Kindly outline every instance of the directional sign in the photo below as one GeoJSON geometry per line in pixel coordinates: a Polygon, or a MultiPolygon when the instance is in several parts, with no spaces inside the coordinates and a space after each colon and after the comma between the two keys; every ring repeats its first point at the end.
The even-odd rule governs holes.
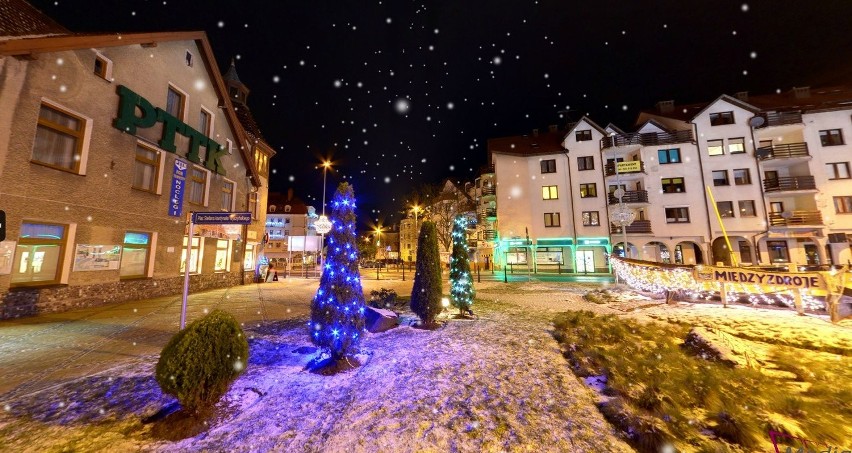
{"type": "Polygon", "coordinates": [[[6,216],[5,211],[1,210],[0,211],[0,241],[4,241],[6,237],[6,216]]]}
{"type": "Polygon", "coordinates": [[[192,223],[197,224],[250,224],[252,220],[251,212],[194,212],[192,219],[192,223]]]}

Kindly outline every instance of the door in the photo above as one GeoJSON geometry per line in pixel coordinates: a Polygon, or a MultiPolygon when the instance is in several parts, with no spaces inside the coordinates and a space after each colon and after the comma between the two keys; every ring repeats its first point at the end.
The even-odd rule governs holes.
{"type": "Polygon", "coordinates": [[[784,211],[784,209],[783,202],[771,202],[770,205],[770,211],[773,213],[780,213],[784,211]]]}
{"type": "Polygon", "coordinates": [[[578,273],[584,273],[595,272],[594,251],[586,251],[580,250],[576,252],[576,267],[578,273]]]}
{"type": "Polygon", "coordinates": [[[819,259],[817,246],[814,244],[804,244],[804,250],[806,257],[806,264],[810,266],[816,266],[820,264],[819,259]]]}

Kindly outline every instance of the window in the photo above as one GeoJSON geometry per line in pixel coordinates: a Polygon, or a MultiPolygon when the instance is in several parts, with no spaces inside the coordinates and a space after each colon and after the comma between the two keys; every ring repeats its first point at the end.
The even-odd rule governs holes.
{"type": "Polygon", "coordinates": [[[234,196],[235,183],[228,180],[223,180],[222,190],[221,207],[223,211],[234,211],[234,196]]]}
{"type": "Polygon", "coordinates": [[[745,153],[744,142],[744,138],[729,138],[728,141],[728,150],[730,154],[734,154],[745,153]]]}
{"type": "Polygon", "coordinates": [[[844,213],[852,213],[852,196],[836,196],[838,197],[833,197],[836,210],[837,214],[844,213]]]}
{"type": "Polygon", "coordinates": [[[787,243],[786,241],[767,241],[767,248],[769,256],[770,263],[789,263],[789,255],[787,243]]]}
{"type": "Polygon", "coordinates": [[[230,262],[230,247],[231,241],[224,239],[217,239],[214,269],[215,272],[228,271],[230,262]]]}
{"type": "Polygon", "coordinates": [[[708,146],[708,154],[711,156],[723,155],[724,153],[723,140],[708,140],[707,144],[708,146]]]}
{"type": "Polygon", "coordinates": [[[712,171],[712,175],[714,186],[726,186],[731,184],[729,182],[727,170],[718,170],[716,171],[712,171]]]}
{"type": "Polygon", "coordinates": [[[190,67],[194,66],[193,65],[193,55],[191,52],[187,50],[185,56],[186,65],[190,67]]]}
{"type": "Polygon", "coordinates": [[[96,54],[93,69],[94,74],[106,80],[111,81],[112,69],[112,61],[103,56],[104,55],[96,54]]]}
{"type": "Polygon", "coordinates": [[[560,227],[560,213],[544,213],[544,221],[545,227],[560,227]]]}
{"type": "Polygon", "coordinates": [[[64,258],[68,230],[67,225],[24,222],[21,226],[20,237],[16,248],[11,275],[11,286],[47,285],[60,283],[61,277],[61,268],[64,258]]]}
{"type": "Polygon", "coordinates": [[[784,211],[784,207],[783,202],[771,202],[770,205],[770,212],[775,213],[780,213],[784,211]]]}
{"type": "Polygon", "coordinates": [[[556,171],[555,159],[551,159],[547,160],[542,160],[540,161],[541,169],[541,173],[555,173],[556,171]]]}
{"type": "Polygon", "coordinates": [[[725,218],[730,218],[735,217],[733,207],[733,203],[730,201],[720,201],[716,202],[716,206],[719,213],[720,217],[725,218]]]}
{"type": "Polygon", "coordinates": [[[577,142],[584,141],[588,141],[592,140],[592,135],[591,130],[579,130],[575,132],[575,137],[577,142]]]}
{"type": "MultiPolygon", "coordinates": [[[[190,256],[189,273],[194,274],[200,272],[201,242],[201,238],[197,237],[192,237],[192,245],[190,249],[190,256]]],[[[184,235],[181,256],[180,273],[183,274],[186,268],[186,253],[188,237],[184,235]]]]}
{"type": "Polygon", "coordinates": [[[161,155],[159,151],[150,149],[137,143],[132,188],[157,193],[157,184],[159,180],[160,164],[161,155]]]}
{"type": "Polygon", "coordinates": [[[665,208],[666,219],[667,223],[689,223],[689,212],[687,207],[679,207],[675,208],[665,208]]]}
{"type": "Polygon", "coordinates": [[[543,200],[558,199],[557,186],[542,186],[542,194],[543,200]]]}
{"type": "Polygon", "coordinates": [[[753,263],[752,254],[751,244],[747,241],[738,241],[739,250],[740,254],[740,263],[753,263]]]}
{"type": "Polygon", "coordinates": [[[734,181],[735,185],[747,185],[751,184],[750,171],[749,169],[734,169],[733,171],[734,181]]]}
{"type": "Polygon", "coordinates": [[[56,107],[42,103],[40,110],[37,128],[32,154],[32,161],[47,166],[80,174],[85,174],[85,153],[84,146],[89,130],[88,121],[82,117],[56,107]]]}
{"type": "Polygon", "coordinates": [[[850,179],[849,162],[838,162],[836,163],[826,163],[826,169],[829,179],[850,179]]]}
{"type": "Polygon", "coordinates": [[[254,256],[255,244],[246,244],[245,253],[243,264],[243,270],[249,271],[253,269],[254,263],[254,256]]]}
{"type": "Polygon", "coordinates": [[[599,215],[599,211],[583,211],[582,214],[583,226],[599,226],[600,224],[599,215]]]}
{"type": "Polygon", "coordinates": [[[152,234],[145,232],[137,232],[129,231],[125,233],[120,265],[120,278],[137,278],[148,277],[147,272],[150,255],[152,234]]]}
{"type": "Polygon", "coordinates": [[[715,126],[729,124],[734,124],[734,116],[732,111],[711,113],[709,114],[711,126],[715,126]]]}
{"type": "Polygon", "coordinates": [[[828,130],[821,130],[819,133],[822,146],[835,146],[844,144],[842,133],[841,129],[832,129],[828,130]]]}
{"type": "Polygon", "coordinates": [[[252,216],[254,220],[258,219],[258,195],[255,191],[248,194],[248,209],[252,216]]]}
{"type": "Polygon", "coordinates": [[[661,179],[662,189],[663,193],[676,193],[685,192],[685,187],[684,178],[680,177],[674,178],[665,178],[661,179]]]}
{"type": "Polygon", "coordinates": [[[211,122],[212,114],[205,109],[202,108],[200,111],[199,120],[199,127],[198,131],[205,135],[209,137],[211,134],[211,122]]]}
{"type": "Polygon", "coordinates": [[[175,88],[170,86],[167,93],[166,112],[183,121],[184,115],[184,111],[186,96],[175,88]]]}
{"type": "Polygon", "coordinates": [[[586,198],[597,197],[596,183],[590,183],[586,184],[580,184],[580,198],[586,198]]]}
{"type": "Polygon", "coordinates": [[[589,170],[594,170],[594,156],[584,156],[582,157],[578,157],[578,170],[582,171],[589,170]]]}
{"type": "Polygon", "coordinates": [[[660,164],[665,164],[680,163],[681,161],[680,148],[674,148],[672,149],[666,149],[658,150],[658,159],[660,164]]]}
{"type": "Polygon", "coordinates": [[[189,184],[189,202],[193,204],[202,205],[206,206],[205,199],[207,184],[207,172],[204,170],[197,167],[190,167],[189,184]]]}
{"type": "Polygon", "coordinates": [[[755,200],[742,200],[738,202],[740,217],[756,217],[757,215],[755,207],[755,200]]]}

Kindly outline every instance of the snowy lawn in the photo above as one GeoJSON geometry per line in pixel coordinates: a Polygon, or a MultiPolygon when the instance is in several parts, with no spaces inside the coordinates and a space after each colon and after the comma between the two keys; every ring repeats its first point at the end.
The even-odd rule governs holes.
{"type": "Polygon", "coordinates": [[[181,440],[167,440],[160,424],[141,422],[174,401],[161,394],[152,376],[156,356],[11,402],[10,407],[0,413],[0,439],[12,451],[76,450],[85,451],[272,451],[579,451],[612,452],[631,451],[595,408],[596,396],[570,370],[551,334],[553,314],[586,304],[580,299],[583,289],[544,294],[549,288],[534,284],[521,289],[500,284],[483,284],[474,308],[479,320],[447,320],[445,328],[427,332],[404,325],[414,319],[407,313],[402,327],[380,334],[367,334],[359,357],[365,365],[347,373],[325,378],[303,370],[315,353],[302,322],[267,323],[249,330],[251,354],[248,369],[234,384],[222,404],[220,414],[201,435],[181,440]],[[508,290],[523,293],[517,298],[505,297],[508,290]]]}

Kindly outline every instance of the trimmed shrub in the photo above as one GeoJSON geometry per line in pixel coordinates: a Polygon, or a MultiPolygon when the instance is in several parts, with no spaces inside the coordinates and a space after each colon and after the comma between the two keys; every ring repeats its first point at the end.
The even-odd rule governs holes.
{"type": "Polygon", "coordinates": [[[436,226],[433,222],[425,221],[421,227],[418,243],[416,269],[411,298],[411,309],[421,320],[424,325],[433,325],[438,314],[441,310],[442,283],[441,276],[441,267],[436,226]]]}
{"type": "Polygon", "coordinates": [[[381,288],[380,290],[371,290],[371,297],[370,306],[377,308],[393,308],[396,304],[398,297],[398,295],[394,289],[381,288]]]}
{"type": "Polygon", "coordinates": [[[226,393],[232,381],[244,371],[248,360],[249,349],[248,343],[238,322],[229,314],[220,310],[215,310],[204,317],[193,322],[173,337],[163,349],[156,367],[156,380],[163,392],[175,396],[185,409],[196,410],[212,406],[220,397],[226,393]]]}

